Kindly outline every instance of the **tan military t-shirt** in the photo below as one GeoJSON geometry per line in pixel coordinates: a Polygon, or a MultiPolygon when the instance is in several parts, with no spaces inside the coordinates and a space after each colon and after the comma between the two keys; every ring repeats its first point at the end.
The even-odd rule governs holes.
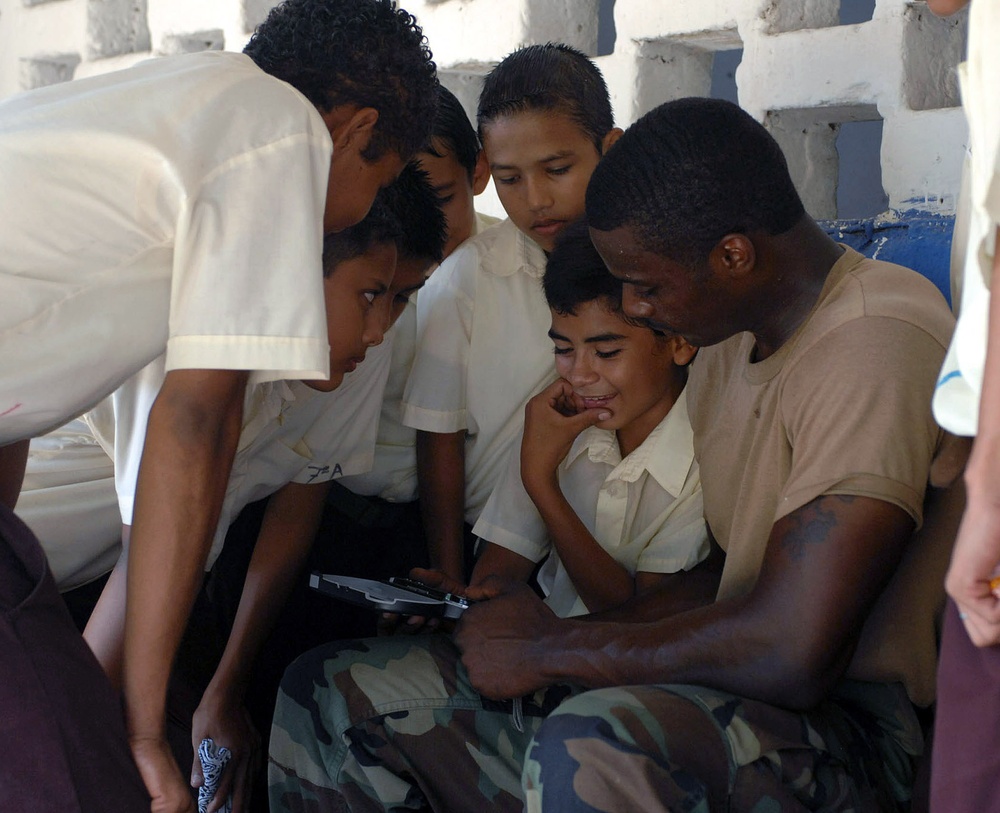
{"type": "MultiPolygon", "coordinates": [[[[755,584],[773,523],[819,496],[835,494],[871,497],[889,502],[908,512],[919,526],[929,467],[942,434],[930,412],[930,399],[954,322],[943,297],[927,279],[905,268],[867,259],[849,248],[833,267],[812,314],[787,343],[765,360],[751,364],[755,338],[747,332],[701,351],[692,369],[689,384],[689,408],[702,475],[706,520],[727,555],[718,598],[746,594],[755,584]]],[[[906,622],[890,631],[867,630],[847,674],[865,680],[903,681],[913,701],[924,706],[933,699],[935,652],[934,612],[941,602],[943,569],[907,566],[896,576],[917,583],[888,588],[881,599],[907,605],[894,608],[906,622]],[[878,653],[864,651],[877,640],[878,653]]],[[[893,615],[877,608],[869,623],[893,615]]],[[[940,560],[929,550],[925,554],[914,549],[918,559],[940,560]]],[[[929,547],[938,550],[951,540],[935,540],[929,547]]]]}

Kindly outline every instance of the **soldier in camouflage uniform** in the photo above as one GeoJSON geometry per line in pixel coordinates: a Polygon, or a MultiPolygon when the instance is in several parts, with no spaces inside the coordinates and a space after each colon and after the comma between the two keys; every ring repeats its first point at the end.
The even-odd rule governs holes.
{"type": "Polygon", "coordinates": [[[454,635],[357,642],[309,653],[286,673],[271,740],[271,800],[273,812],[334,810],[539,811],[886,811],[905,810],[923,742],[916,709],[933,702],[937,619],[943,599],[942,579],[958,513],[955,500],[923,515],[928,476],[946,440],[929,413],[930,397],[953,323],[943,297],[919,275],[836,246],[805,213],[778,147],[761,126],[733,105],[705,98],[667,103],[638,121],[602,159],[588,187],[587,210],[592,239],[614,275],[624,280],[624,312],[702,347],[688,381],[688,404],[704,491],[706,520],[726,559],[719,575],[698,567],[600,617],[557,619],[526,586],[504,586],[465,612],[454,635]]]}

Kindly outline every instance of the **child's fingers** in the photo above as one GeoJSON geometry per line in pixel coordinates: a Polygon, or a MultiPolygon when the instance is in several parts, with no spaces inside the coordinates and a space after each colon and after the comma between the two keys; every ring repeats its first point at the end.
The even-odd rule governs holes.
{"type": "Polygon", "coordinates": [[[579,427],[579,431],[597,423],[611,418],[612,413],[603,408],[588,408],[572,416],[567,419],[575,425],[579,427]]]}
{"type": "Polygon", "coordinates": [[[232,762],[224,768],[221,775],[215,792],[209,804],[206,809],[206,813],[214,813],[224,807],[228,799],[234,788],[234,781],[240,765],[243,765],[242,759],[238,765],[234,765],[232,762]]]}
{"type": "Polygon", "coordinates": [[[412,568],[408,576],[414,580],[418,581],[427,586],[441,591],[461,594],[465,590],[466,585],[450,576],[442,571],[434,569],[416,568],[412,568]]]}

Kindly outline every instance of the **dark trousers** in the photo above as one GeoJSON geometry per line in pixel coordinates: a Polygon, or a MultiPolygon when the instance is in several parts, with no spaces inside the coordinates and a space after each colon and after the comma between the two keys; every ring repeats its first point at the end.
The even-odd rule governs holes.
{"type": "Polygon", "coordinates": [[[931,813],[989,813],[1000,810],[1000,646],[979,649],[970,641],[953,602],[949,601],[946,609],[939,665],[931,783],[931,813]]]}
{"type": "Polygon", "coordinates": [[[44,554],[33,534],[10,510],[0,504],[0,810],[9,813],[147,813],[150,802],[129,750],[121,702],[74,624],[56,588],[44,554]]]}

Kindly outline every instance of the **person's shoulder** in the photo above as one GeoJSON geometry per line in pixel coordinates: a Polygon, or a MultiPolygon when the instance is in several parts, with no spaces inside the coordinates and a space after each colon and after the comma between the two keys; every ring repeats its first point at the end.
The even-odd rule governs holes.
{"type": "MultiPolygon", "coordinates": [[[[278,111],[289,117],[290,123],[297,127],[305,117],[311,124],[326,129],[316,108],[302,93],[288,83],[269,74],[256,65],[252,59],[244,54],[220,51],[175,56],[181,69],[189,65],[192,82],[205,86],[208,97],[217,94],[225,99],[227,103],[243,102],[246,106],[247,117],[252,116],[253,120],[274,118],[278,111]],[[193,59],[186,63],[181,61],[188,57],[200,57],[200,60],[193,59]]],[[[283,123],[277,120],[272,125],[280,128],[283,123]]]]}
{"type": "Polygon", "coordinates": [[[475,234],[479,234],[485,231],[491,227],[501,222],[502,218],[476,211],[475,214],[475,234]]]}
{"type": "MultiPolygon", "coordinates": [[[[854,327],[863,330],[863,319],[893,319],[918,327],[947,344],[954,325],[953,315],[944,297],[934,284],[922,274],[900,265],[864,256],[847,248],[839,263],[845,266],[811,320],[813,331],[819,330],[825,332],[836,329],[847,322],[857,322],[854,327]]],[[[832,275],[839,271],[835,265],[832,275]]]]}
{"type": "Polygon", "coordinates": [[[437,288],[442,286],[463,287],[480,274],[485,273],[496,273],[496,268],[504,263],[505,253],[508,259],[514,252],[517,230],[509,220],[503,220],[468,238],[451,253],[431,275],[428,285],[437,288]]]}
{"type": "Polygon", "coordinates": [[[515,243],[519,232],[517,228],[508,217],[488,225],[469,238],[463,245],[475,247],[480,257],[486,258],[503,251],[515,243]]]}
{"type": "Polygon", "coordinates": [[[527,238],[509,218],[494,225],[472,238],[479,251],[480,272],[496,277],[512,277],[518,275],[518,271],[525,271],[531,277],[539,277],[544,269],[545,259],[544,252],[532,241],[527,238]]]}

